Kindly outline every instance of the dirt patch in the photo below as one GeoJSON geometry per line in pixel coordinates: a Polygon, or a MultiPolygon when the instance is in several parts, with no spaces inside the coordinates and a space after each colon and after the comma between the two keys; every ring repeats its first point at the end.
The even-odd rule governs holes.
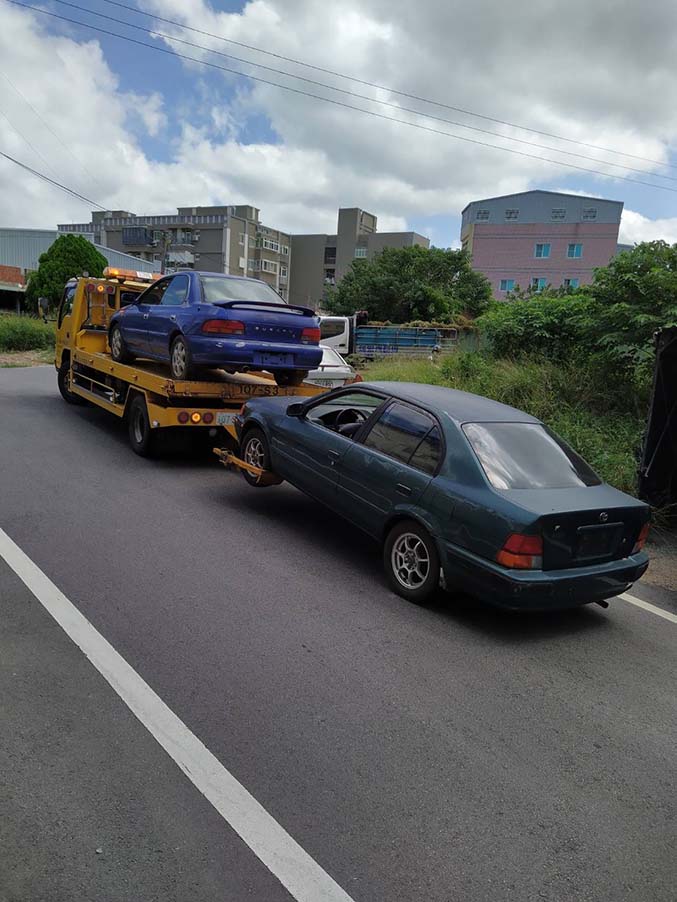
{"type": "Polygon", "coordinates": [[[54,359],[54,351],[51,349],[43,349],[41,350],[0,352],[0,367],[22,367],[42,365],[53,363],[54,359]]]}
{"type": "Polygon", "coordinates": [[[652,532],[650,542],[646,545],[650,560],[649,568],[642,580],[644,582],[677,592],[677,533],[656,528],[652,532]]]}

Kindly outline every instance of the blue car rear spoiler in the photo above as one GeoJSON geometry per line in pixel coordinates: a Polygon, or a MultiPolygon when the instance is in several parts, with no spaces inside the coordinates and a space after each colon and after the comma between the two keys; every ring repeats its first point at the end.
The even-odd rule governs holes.
{"type": "Polygon", "coordinates": [[[211,301],[215,305],[221,307],[229,308],[252,307],[260,310],[268,308],[274,312],[301,314],[312,317],[316,315],[312,309],[307,307],[291,305],[282,302],[278,304],[270,302],[239,300],[232,300],[230,301],[211,301]]]}

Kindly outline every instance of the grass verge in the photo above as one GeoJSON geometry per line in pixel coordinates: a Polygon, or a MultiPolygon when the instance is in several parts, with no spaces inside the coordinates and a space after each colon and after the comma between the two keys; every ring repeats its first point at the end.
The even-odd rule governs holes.
{"type": "Polygon", "coordinates": [[[1,314],[0,319],[0,352],[17,351],[27,351],[48,349],[54,347],[55,339],[54,325],[28,316],[19,316],[11,314],[1,314]]]}

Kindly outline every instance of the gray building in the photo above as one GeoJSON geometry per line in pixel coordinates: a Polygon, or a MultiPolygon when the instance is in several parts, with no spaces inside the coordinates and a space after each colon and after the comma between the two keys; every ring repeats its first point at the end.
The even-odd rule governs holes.
{"type": "Polygon", "coordinates": [[[341,208],[338,212],[337,233],[333,235],[321,234],[292,235],[292,245],[293,267],[291,271],[289,298],[291,303],[317,306],[321,301],[326,287],[334,285],[345,275],[354,259],[370,258],[387,247],[429,246],[429,239],[414,232],[377,232],[377,216],[356,208],[341,208]]]}
{"type": "Polygon", "coordinates": [[[143,267],[159,272],[166,251],[166,271],[189,268],[259,278],[265,281],[287,299],[291,248],[291,235],[261,224],[259,209],[250,206],[179,207],[176,214],[152,215],[138,215],[125,211],[93,212],[91,222],[78,224],[62,224],[58,226],[60,232],[74,232],[91,236],[96,243],[130,254],[143,262],[143,267]]]}

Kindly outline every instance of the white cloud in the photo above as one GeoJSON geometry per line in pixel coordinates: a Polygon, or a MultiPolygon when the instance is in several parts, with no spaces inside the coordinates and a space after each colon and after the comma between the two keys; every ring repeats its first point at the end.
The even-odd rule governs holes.
{"type": "Polygon", "coordinates": [[[677,217],[669,218],[662,218],[653,220],[633,210],[625,209],[622,216],[619,238],[620,243],[632,244],[645,241],[662,240],[672,244],[677,243],[677,217]]]}
{"type": "MultiPolygon", "coordinates": [[[[243,84],[226,75],[222,97],[196,64],[185,64],[190,71],[182,106],[169,110],[152,79],[152,54],[149,50],[149,95],[120,92],[114,59],[106,60],[97,41],[48,34],[44,18],[0,1],[0,56],[3,68],[48,123],[72,149],[87,171],[56,141],[17,93],[3,84],[2,110],[50,162],[61,180],[110,208],[169,213],[176,205],[247,202],[260,207],[265,222],[295,231],[333,231],[338,206],[362,206],[378,215],[382,230],[396,230],[424,216],[456,216],[470,199],[546,185],[565,171],[551,164],[493,151],[259,84],[243,84]],[[144,136],[163,137],[169,124],[180,126],[170,162],[155,162],[143,148],[144,136]],[[277,139],[245,143],[241,126],[252,113],[268,119],[277,139]]],[[[239,13],[218,13],[203,0],[146,0],[158,14],[237,40],[405,91],[588,142],[663,161],[677,138],[677,111],[663,100],[677,89],[677,73],[671,63],[677,49],[672,0],[656,0],[649,21],[632,0],[617,0],[613,17],[587,0],[571,0],[563,17],[559,0],[539,0],[539,5],[482,0],[461,6],[437,0],[422,5],[403,0],[347,0],[331,14],[316,0],[253,0],[239,13]]],[[[0,223],[44,227],[88,218],[88,208],[0,160],[0,223]]],[[[190,40],[407,107],[416,101],[276,60],[202,36],[183,34],[190,40]]],[[[268,73],[261,76],[407,121],[411,115],[268,73]]],[[[557,142],[437,107],[427,107],[428,113],[554,146],[557,142]]],[[[622,235],[672,233],[672,220],[652,220],[627,210],[622,235]]],[[[18,134],[4,128],[2,149],[40,170],[46,167],[18,134]]],[[[493,138],[428,118],[427,126],[483,141],[493,138]]],[[[598,182],[593,193],[623,200],[623,181],[598,182]]],[[[458,236],[435,225],[433,236],[439,246],[456,245],[458,236]]],[[[608,154],[562,143],[559,148],[605,158],[608,154]]],[[[575,165],[596,168],[595,163],[561,155],[575,165]]],[[[173,27],[160,24],[156,29],[174,33],[173,27]]]]}

